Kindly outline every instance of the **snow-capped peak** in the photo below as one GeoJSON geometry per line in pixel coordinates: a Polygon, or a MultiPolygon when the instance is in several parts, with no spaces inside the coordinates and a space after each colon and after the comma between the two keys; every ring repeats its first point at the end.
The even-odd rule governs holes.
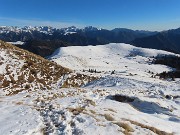
{"type": "Polygon", "coordinates": [[[65,28],[54,28],[50,26],[26,26],[22,27],[12,26],[0,26],[0,33],[4,33],[15,32],[17,33],[22,32],[28,32],[37,31],[42,33],[51,34],[57,30],[60,31],[62,31],[63,34],[71,33],[75,33],[79,31],[96,31],[101,30],[101,28],[97,28],[92,26],[88,26],[83,28],[79,28],[74,26],[72,26],[65,28]]]}

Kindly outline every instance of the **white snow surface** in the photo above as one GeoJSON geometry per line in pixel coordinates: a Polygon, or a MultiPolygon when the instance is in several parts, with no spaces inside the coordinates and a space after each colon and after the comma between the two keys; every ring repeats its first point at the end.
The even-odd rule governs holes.
{"type": "Polygon", "coordinates": [[[17,41],[15,42],[7,42],[7,43],[15,45],[23,45],[25,43],[21,41],[17,41]]]}
{"type": "MultiPolygon", "coordinates": [[[[37,134],[64,135],[112,135],[129,133],[133,135],[156,135],[160,131],[176,135],[180,135],[180,79],[175,79],[175,81],[167,80],[162,80],[158,78],[152,78],[152,72],[157,73],[173,70],[172,68],[162,65],[157,65],[151,64],[153,56],[164,55],[175,55],[175,54],[159,50],[139,48],[127,44],[113,43],[112,44],[95,46],[75,47],[67,47],[59,49],[49,58],[63,66],[75,70],[75,73],[83,73],[85,74],[99,77],[99,79],[95,80],[80,88],[60,88],[48,90],[30,91],[32,92],[23,91],[15,95],[10,96],[6,96],[0,93],[0,134],[3,135],[19,135],[24,134],[28,135],[37,134]],[[113,99],[113,95],[122,95],[133,99],[133,101],[120,102],[113,99]],[[94,73],[89,73],[87,69],[95,69],[102,72],[94,73]],[[129,130],[123,124],[129,125],[129,130]],[[165,98],[167,94],[172,98],[165,98]],[[115,74],[110,73],[115,69],[115,74]]],[[[4,52],[0,52],[2,58],[8,59],[4,52]]],[[[0,75],[4,73],[3,69],[0,73],[0,75]]],[[[1,64],[1,70],[4,67],[1,64]]]]}
{"type": "Polygon", "coordinates": [[[122,43],[112,43],[110,44],[105,45],[89,46],[79,46],[63,47],[59,49],[56,50],[50,57],[50,59],[63,66],[76,70],[81,70],[85,69],[86,70],[91,69],[95,69],[99,71],[107,71],[114,70],[122,72],[132,72],[137,73],[142,72],[142,75],[145,70],[151,70],[152,72],[156,72],[158,73],[163,71],[167,71],[171,70],[171,69],[165,66],[159,65],[154,65],[148,64],[148,60],[150,62],[153,58],[151,57],[166,55],[175,55],[175,54],[168,52],[160,50],[151,49],[147,49],[135,47],[131,45],[122,43]]]}
{"type": "Polygon", "coordinates": [[[32,106],[24,105],[22,101],[23,101],[23,94],[20,94],[15,96],[9,97],[0,97],[0,113],[1,111],[0,120],[0,134],[3,135],[15,135],[34,134],[39,134],[42,132],[40,131],[43,127],[42,118],[38,116],[40,115],[39,112],[32,108],[32,106]]]}

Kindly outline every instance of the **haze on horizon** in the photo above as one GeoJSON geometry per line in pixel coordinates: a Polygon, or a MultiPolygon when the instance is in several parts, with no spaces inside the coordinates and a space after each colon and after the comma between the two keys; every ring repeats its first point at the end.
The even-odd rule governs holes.
{"type": "Polygon", "coordinates": [[[127,28],[137,30],[152,30],[158,31],[176,28],[180,27],[180,15],[179,17],[180,9],[180,0],[75,0],[52,0],[29,0],[25,2],[22,0],[0,0],[1,5],[0,12],[0,26],[25,26],[29,25],[34,26],[50,26],[58,28],[71,26],[73,25],[78,27],[91,26],[99,27],[108,29],[119,28],[127,28]]]}

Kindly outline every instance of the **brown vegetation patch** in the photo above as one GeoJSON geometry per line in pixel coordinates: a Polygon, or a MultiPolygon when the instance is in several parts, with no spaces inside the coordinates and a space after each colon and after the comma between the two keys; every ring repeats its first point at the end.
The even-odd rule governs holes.
{"type": "Polygon", "coordinates": [[[4,78],[4,76],[0,74],[0,80],[3,80],[4,78]]]}
{"type": "Polygon", "coordinates": [[[109,111],[116,113],[118,113],[116,111],[110,108],[108,108],[108,112],[109,111]]]}
{"type": "MultiPolygon", "coordinates": [[[[37,90],[40,89],[45,90],[53,88],[53,84],[57,84],[57,82],[61,77],[66,75],[71,74],[64,82],[61,87],[79,87],[85,84],[83,83],[92,81],[96,79],[96,77],[92,77],[85,75],[73,73],[72,72],[71,70],[63,67],[54,62],[52,62],[30,52],[26,50],[21,49],[15,46],[2,41],[0,41],[1,47],[0,45],[0,49],[5,49],[8,55],[12,58],[25,61],[24,62],[24,64],[21,68],[17,60],[17,63],[11,63],[14,65],[7,65],[6,69],[6,73],[7,74],[3,75],[0,75],[0,79],[3,80],[1,85],[0,87],[4,89],[4,90],[13,89],[15,85],[18,88],[23,90],[25,89],[30,89],[31,86],[33,86],[33,89],[37,90]],[[16,71],[17,75],[17,80],[14,79],[14,76],[12,76],[13,71],[13,67],[16,71]],[[10,80],[4,79],[5,75],[7,75],[8,77],[9,75],[10,80]],[[29,84],[33,83],[33,85],[29,84]]],[[[16,92],[12,92],[11,94],[16,93],[18,92],[16,90],[16,92]]]]}
{"type": "MultiPolygon", "coordinates": [[[[9,76],[11,80],[10,81],[6,80],[3,81],[2,87],[5,88],[9,86],[11,84],[9,83],[15,84],[20,86],[25,83],[31,83],[37,80],[37,83],[36,82],[38,88],[38,83],[44,85],[41,87],[47,87],[47,84],[56,83],[56,82],[59,78],[67,73],[69,73],[72,71],[68,69],[56,64],[56,63],[49,61],[39,56],[25,50],[19,48],[15,46],[2,41],[0,41],[1,44],[0,49],[4,49],[7,50],[8,55],[13,55],[9,57],[16,58],[17,60],[17,58],[13,56],[15,55],[17,56],[19,60],[24,60],[25,62],[25,63],[22,67],[18,67],[18,65],[7,65],[6,68],[6,75],[8,75],[9,76]],[[11,66],[16,68],[21,68],[18,74],[18,79],[19,80],[15,81],[13,76],[11,76],[11,73],[14,71],[10,71],[13,69],[10,68],[11,66]],[[41,73],[41,76],[36,77],[38,73],[41,73]],[[28,78],[26,81],[25,78],[28,77],[28,78]]],[[[3,78],[2,74],[0,77],[1,81],[3,78]]]]}
{"type": "Polygon", "coordinates": [[[91,106],[96,106],[96,103],[93,101],[89,99],[86,99],[86,101],[87,103],[93,105],[91,106]]]}
{"type": "Polygon", "coordinates": [[[67,80],[63,83],[62,88],[77,87],[79,87],[86,84],[83,82],[90,82],[95,80],[98,79],[97,77],[84,75],[85,74],[76,74],[72,75],[66,79],[67,80]]]}
{"type": "Polygon", "coordinates": [[[84,111],[86,109],[82,107],[78,107],[76,108],[68,108],[69,111],[73,113],[73,115],[78,115],[84,111]]]}
{"type": "Polygon", "coordinates": [[[126,135],[127,135],[131,134],[128,132],[134,132],[134,129],[130,126],[128,126],[130,125],[124,122],[115,122],[113,123],[124,129],[125,131],[122,132],[126,135]]]}
{"type": "Polygon", "coordinates": [[[130,120],[126,120],[133,124],[137,126],[140,126],[141,128],[145,128],[150,130],[156,134],[161,135],[173,135],[173,133],[168,133],[164,131],[162,131],[154,127],[146,125],[143,124],[135,121],[130,120]]]}
{"type": "Polygon", "coordinates": [[[26,89],[19,89],[17,90],[10,91],[8,92],[10,93],[6,94],[8,96],[17,94],[23,91],[24,90],[26,89]]]}
{"type": "Polygon", "coordinates": [[[114,118],[109,114],[104,114],[105,119],[109,121],[114,121],[114,118]]]}
{"type": "Polygon", "coordinates": [[[17,102],[14,104],[19,105],[23,105],[23,102],[17,102]]]}
{"type": "Polygon", "coordinates": [[[96,114],[97,113],[93,110],[89,110],[92,114],[96,114]]]}
{"type": "Polygon", "coordinates": [[[4,79],[1,86],[2,88],[7,87],[10,85],[10,81],[9,81],[5,79],[4,79]]]}

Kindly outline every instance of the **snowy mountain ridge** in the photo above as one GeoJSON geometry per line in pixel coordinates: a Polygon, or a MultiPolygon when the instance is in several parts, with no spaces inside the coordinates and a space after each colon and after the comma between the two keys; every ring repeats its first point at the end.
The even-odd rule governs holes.
{"type": "Polygon", "coordinates": [[[76,33],[76,32],[81,30],[82,31],[95,31],[102,30],[91,26],[90,26],[82,28],[78,28],[74,26],[69,27],[65,28],[54,28],[50,26],[26,26],[22,27],[12,26],[0,26],[0,33],[7,33],[14,32],[18,33],[23,32],[29,32],[36,31],[47,34],[51,35],[53,32],[57,31],[61,31],[63,33],[74,33],[72,32],[76,33]]]}

